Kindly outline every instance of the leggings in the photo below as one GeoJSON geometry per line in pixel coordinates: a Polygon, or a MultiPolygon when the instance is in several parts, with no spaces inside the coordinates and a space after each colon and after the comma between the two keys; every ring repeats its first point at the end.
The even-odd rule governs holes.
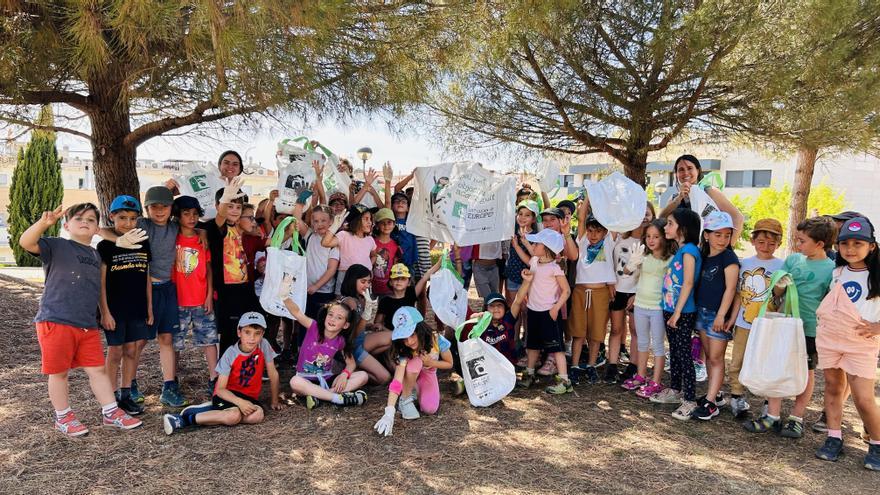
{"type": "Polygon", "coordinates": [[[637,338],[637,348],[640,353],[647,352],[651,348],[655,357],[661,357],[665,355],[664,342],[664,334],[666,330],[663,312],[659,309],[646,309],[636,306],[634,309],[634,315],[637,338]]]}
{"type": "MultiPolygon", "coordinates": [[[[677,328],[672,328],[666,325],[667,338],[669,342],[670,358],[670,387],[683,393],[684,400],[695,401],[695,373],[691,351],[691,338],[693,334],[696,321],[696,312],[681,313],[677,323],[677,328]]],[[[663,313],[664,321],[668,322],[673,313],[664,311],[663,313]]]]}
{"type": "Polygon", "coordinates": [[[414,374],[418,374],[416,381],[416,386],[418,390],[418,401],[420,411],[426,414],[432,414],[436,413],[439,407],[440,397],[439,384],[436,372],[436,369],[424,369],[422,360],[418,358],[414,358],[407,361],[406,371],[407,375],[414,374]]]}

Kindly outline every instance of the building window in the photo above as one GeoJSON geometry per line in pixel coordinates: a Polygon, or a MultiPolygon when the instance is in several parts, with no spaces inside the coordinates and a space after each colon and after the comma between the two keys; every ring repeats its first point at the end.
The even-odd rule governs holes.
{"type": "Polygon", "coordinates": [[[0,174],[0,186],[6,186],[8,183],[8,175],[6,174],[0,174]]]}
{"type": "Polygon", "coordinates": [[[574,175],[568,174],[564,174],[566,175],[561,175],[560,180],[562,188],[563,187],[573,187],[574,185],[574,175]]]}
{"type": "Polygon", "coordinates": [[[726,171],[725,186],[732,188],[765,188],[771,186],[772,170],[738,170],[736,171],[726,171]]]}

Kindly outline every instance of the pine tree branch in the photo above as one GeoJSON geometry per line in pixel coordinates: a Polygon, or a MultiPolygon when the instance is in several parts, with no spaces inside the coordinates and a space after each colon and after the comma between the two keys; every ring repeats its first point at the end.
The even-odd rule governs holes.
{"type": "Polygon", "coordinates": [[[96,108],[90,100],[88,96],[77,93],[57,90],[41,90],[39,91],[25,91],[18,93],[13,97],[0,99],[0,104],[19,105],[23,104],[32,105],[39,105],[55,103],[63,103],[83,112],[87,112],[96,108]]]}
{"type": "Polygon", "coordinates": [[[39,130],[65,133],[83,138],[91,142],[93,137],[81,131],[59,126],[54,126],[40,125],[30,121],[16,118],[9,116],[0,116],[0,120],[7,122],[7,123],[24,127],[28,130],[39,130]]]}

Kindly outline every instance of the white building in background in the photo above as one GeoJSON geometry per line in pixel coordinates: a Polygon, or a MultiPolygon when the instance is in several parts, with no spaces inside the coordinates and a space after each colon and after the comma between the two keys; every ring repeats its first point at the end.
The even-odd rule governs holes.
{"type": "MultiPolygon", "coordinates": [[[[650,155],[647,167],[649,187],[654,187],[661,183],[666,186],[674,184],[673,161],[679,154],[690,153],[699,159],[704,171],[718,171],[725,182],[724,193],[731,197],[735,195],[750,197],[758,195],[763,188],[771,187],[780,188],[786,184],[793,184],[797,160],[796,155],[773,155],[760,150],[727,146],[696,146],[684,152],[680,147],[675,150],[668,150],[656,157],[650,155]]],[[[820,154],[816,166],[813,179],[814,186],[824,182],[839,193],[843,193],[849,209],[865,214],[880,226],[880,158],[867,154],[820,154]]],[[[559,194],[568,194],[578,191],[585,180],[598,180],[612,171],[623,169],[618,164],[608,161],[604,163],[571,164],[560,175],[560,183],[563,187],[559,194]]]]}

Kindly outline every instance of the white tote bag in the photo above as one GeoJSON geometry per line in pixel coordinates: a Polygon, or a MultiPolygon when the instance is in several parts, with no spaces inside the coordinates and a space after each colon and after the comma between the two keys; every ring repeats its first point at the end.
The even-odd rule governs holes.
{"type": "Polygon", "coordinates": [[[276,228],[266,252],[267,259],[262,289],[260,296],[260,304],[269,313],[280,317],[293,318],[283,303],[279,293],[283,284],[290,282],[290,298],[302,309],[306,308],[307,284],[306,260],[299,243],[299,235],[296,231],[292,238],[292,251],[284,250],[280,248],[285,231],[289,224],[294,221],[294,217],[287,217],[276,228]]]}
{"type": "Polygon", "coordinates": [[[216,217],[216,210],[215,206],[216,202],[215,195],[217,191],[223,188],[225,184],[217,168],[215,167],[207,167],[193,166],[191,167],[182,167],[179,174],[173,176],[179,186],[179,190],[181,195],[194,197],[199,203],[204,212],[203,218],[209,219],[216,217]]]}
{"type": "Polygon", "coordinates": [[[607,177],[598,182],[589,182],[586,187],[593,215],[607,230],[614,232],[627,232],[637,228],[643,223],[647,202],[647,195],[644,189],[636,183],[621,173],[615,171],[607,177]]]}
{"type": "Polygon", "coordinates": [[[294,144],[294,140],[286,139],[279,142],[276,159],[279,180],[277,185],[278,197],[275,202],[275,208],[277,212],[287,214],[293,213],[294,207],[299,196],[303,191],[311,190],[316,179],[315,172],[312,164],[314,160],[323,165],[325,160],[323,155],[299,147],[294,144]]]}
{"type": "Polygon", "coordinates": [[[491,345],[481,339],[480,335],[484,332],[493,317],[487,312],[479,319],[468,320],[457,327],[455,333],[464,382],[470,403],[476,407],[487,407],[504,398],[514,389],[516,381],[516,374],[514,366],[507,358],[491,345]],[[469,333],[466,341],[460,343],[460,334],[464,326],[471,323],[476,323],[469,333]]]}
{"type": "Polygon", "coordinates": [[[430,279],[429,299],[434,312],[443,324],[454,328],[466,320],[466,315],[468,299],[467,292],[464,288],[462,280],[449,260],[448,252],[444,252],[441,267],[430,279]]]}
{"type": "MultiPolygon", "coordinates": [[[[800,319],[798,297],[794,284],[787,286],[784,313],[766,312],[770,297],[766,299],[752,325],[747,344],[739,377],[740,382],[756,395],[764,397],[776,398],[797,396],[806,389],[808,377],[807,352],[802,320],[800,319]]],[[[782,277],[790,275],[786,272],[779,270],[774,272],[770,287],[774,287],[782,277]]]]}

